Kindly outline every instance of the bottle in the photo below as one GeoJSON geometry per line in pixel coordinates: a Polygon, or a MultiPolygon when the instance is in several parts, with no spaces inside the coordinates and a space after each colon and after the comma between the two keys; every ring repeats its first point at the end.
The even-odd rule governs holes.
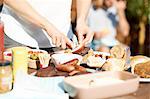
{"type": "Polygon", "coordinates": [[[12,88],[13,76],[12,71],[12,67],[10,62],[5,60],[2,61],[1,59],[0,64],[0,93],[2,93],[9,92],[12,88]]]}
{"type": "Polygon", "coordinates": [[[17,76],[18,74],[18,76],[22,74],[26,74],[25,75],[27,74],[28,66],[28,53],[26,48],[24,47],[16,47],[12,49],[13,57],[13,70],[14,82],[17,76]]]}
{"type": "Polygon", "coordinates": [[[4,25],[2,21],[1,22],[1,17],[0,19],[0,60],[3,60],[4,58],[3,54],[4,50],[4,25]]]}

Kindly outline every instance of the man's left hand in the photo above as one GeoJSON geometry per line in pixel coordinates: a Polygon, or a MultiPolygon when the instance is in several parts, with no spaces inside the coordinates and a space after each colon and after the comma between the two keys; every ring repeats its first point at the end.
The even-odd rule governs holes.
{"type": "Polygon", "coordinates": [[[114,0],[114,4],[119,12],[120,10],[123,11],[126,9],[126,0],[118,0],[120,1],[114,0]]]}
{"type": "Polygon", "coordinates": [[[78,40],[80,45],[85,46],[91,42],[93,38],[94,34],[89,28],[86,24],[87,23],[77,23],[76,32],[77,32],[78,40]]]}

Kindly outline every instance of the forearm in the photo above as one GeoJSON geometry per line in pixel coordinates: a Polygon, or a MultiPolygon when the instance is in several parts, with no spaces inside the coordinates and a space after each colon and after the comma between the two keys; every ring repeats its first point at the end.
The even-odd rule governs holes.
{"type": "Polygon", "coordinates": [[[85,22],[88,14],[91,3],[91,0],[77,0],[77,23],[84,22],[85,22]]]}
{"type": "MultiPolygon", "coordinates": [[[[36,12],[32,7],[27,1],[28,0],[4,0],[4,3],[10,7],[20,16],[30,22],[36,25],[40,28],[44,29],[51,38],[53,44],[57,46],[57,47],[61,47],[65,49],[67,44],[68,46],[72,47],[73,46],[72,41],[71,43],[70,39],[68,39],[65,35],[55,28],[56,27],[52,24],[45,18],[36,12]]],[[[29,1],[30,3],[30,0],[29,1]]]]}
{"type": "Polygon", "coordinates": [[[0,13],[2,11],[3,5],[3,0],[0,0],[0,13]]]}
{"type": "Polygon", "coordinates": [[[45,28],[48,23],[47,24],[48,21],[43,17],[36,12],[26,0],[4,0],[4,3],[10,7],[20,16],[30,22],[34,24],[43,29],[45,29],[45,28]]]}
{"type": "Polygon", "coordinates": [[[3,3],[3,0],[0,0],[0,5],[4,4],[3,3]]]}
{"type": "Polygon", "coordinates": [[[119,31],[124,35],[122,36],[126,36],[124,37],[128,36],[129,32],[129,28],[130,30],[128,22],[125,15],[124,11],[118,11],[119,20],[118,27],[119,31]]]}

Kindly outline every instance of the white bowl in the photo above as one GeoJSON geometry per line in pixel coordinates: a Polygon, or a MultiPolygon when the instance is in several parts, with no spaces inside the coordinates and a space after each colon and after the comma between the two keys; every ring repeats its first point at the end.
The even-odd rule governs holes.
{"type": "Polygon", "coordinates": [[[135,92],[138,88],[139,84],[139,77],[128,72],[114,71],[107,71],[105,72],[101,72],[89,74],[74,76],[70,77],[66,77],[64,81],[64,88],[68,94],[72,97],[76,99],[102,99],[107,98],[124,95],[127,94],[135,92]]]}

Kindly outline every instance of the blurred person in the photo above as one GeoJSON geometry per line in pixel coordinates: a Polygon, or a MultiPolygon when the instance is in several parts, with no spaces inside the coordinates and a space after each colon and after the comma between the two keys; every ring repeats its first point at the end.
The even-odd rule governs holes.
{"type": "Polygon", "coordinates": [[[115,45],[119,44],[119,41],[116,39],[117,31],[123,35],[124,37],[128,36],[129,32],[129,25],[126,19],[125,13],[126,5],[126,1],[124,0],[118,0],[120,1],[112,0],[94,0],[91,8],[89,13],[88,22],[90,29],[95,33],[93,43],[92,41],[91,47],[95,50],[103,51],[105,52],[109,52],[109,49],[115,45]],[[96,2],[98,3],[95,3],[96,2]]]}
{"type": "MultiPolygon", "coordinates": [[[[72,0],[4,0],[5,5],[3,11],[4,15],[2,15],[2,19],[4,20],[5,24],[5,28],[6,48],[9,47],[20,46],[24,45],[32,47],[46,48],[57,47],[61,47],[65,49],[68,44],[71,47],[73,47],[73,43],[70,39],[74,37],[71,29],[70,28],[71,19],[70,13],[71,15],[71,4],[72,0]]],[[[76,28],[78,40],[80,44],[84,46],[91,38],[93,34],[89,29],[85,22],[91,2],[91,0],[77,0],[77,24],[76,28]],[[85,39],[83,36],[86,35],[85,39]]]]}

